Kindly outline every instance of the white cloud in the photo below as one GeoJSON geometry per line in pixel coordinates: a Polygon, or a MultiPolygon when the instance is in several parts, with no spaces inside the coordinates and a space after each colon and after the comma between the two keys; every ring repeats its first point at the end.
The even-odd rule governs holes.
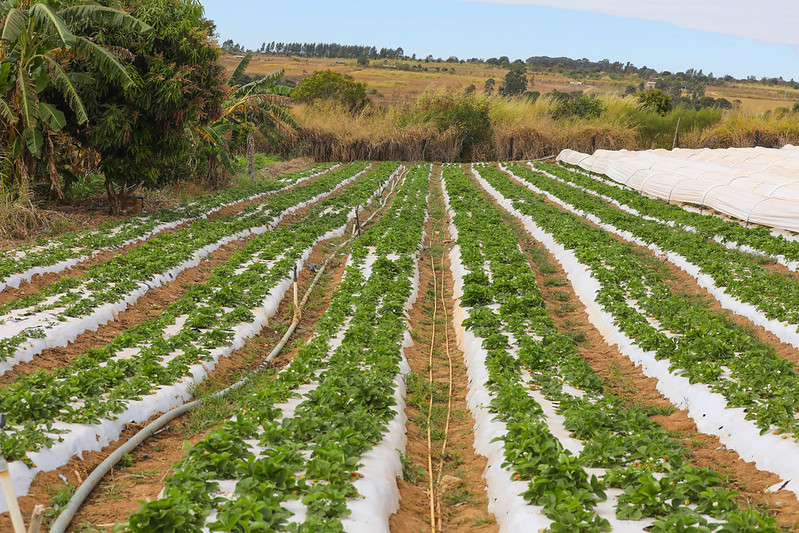
{"type": "Polygon", "coordinates": [[[799,10],[794,0],[645,0],[466,0],[464,1],[524,5],[535,5],[583,11],[669,23],[686,29],[699,30],[751,39],[766,43],[791,45],[799,50],[799,10]]]}

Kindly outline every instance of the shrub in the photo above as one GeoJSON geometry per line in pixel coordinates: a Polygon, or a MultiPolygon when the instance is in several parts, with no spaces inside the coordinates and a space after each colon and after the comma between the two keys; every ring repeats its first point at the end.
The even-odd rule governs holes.
{"type": "Polygon", "coordinates": [[[601,101],[594,96],[580,95],[581,96],[560,99],[555,108],[552,115],[554,119],[577,118],[588,119],[593,118],[597,118],[602,114],[604,107],[601,101]]]}
{"type": "Polygon", "coordinates": [[[489,114],[489,105],[485,102],[465,95],[460,98],[454,97],[443,99],[437,99],[437,105],[430,113],[428,119],[433,121],[441,131],[453,129],[462,141],[460,156],[461,159],[469,158],[477,145],[488,142],[491,137],[491,122],[489,114]]]}
{"type": "Polygon", "coordinates": [[[656,112],[661,115],[666,115],[673,107],[671,97],[661,90],[656,88],[651,88],[642,92],[637,95],[638,100],[646,107],[656,112]]]}
{"type": "Polygon", "coordinates": [[[292,100],[296,102],[312,103],[320,100],[341,103],[352,111],[360,110],[368,104],[369,100],[366,94],[366,87],[364,83],[356,82],[352,76],[338,73],[328,70],[323,71],[316,71],[310,76],[301,81],[292,94],[292,100]]]}

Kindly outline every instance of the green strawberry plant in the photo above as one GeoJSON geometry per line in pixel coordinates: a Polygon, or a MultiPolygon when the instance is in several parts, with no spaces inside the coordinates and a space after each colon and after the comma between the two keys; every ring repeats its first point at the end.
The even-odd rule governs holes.
{"type": "MultiPolygon", "coordinates": [[[[258,527],[292,531],[342,531],[342,519],[348,515],[347,499],[358,496],[354,486],[362,454],[381,440],[387,424],[395,415],[394,391],[405,327],[402,308],[411,294],[416,251],[420,245],[425,216],[429,166],[423,165],[412,169],[385,217],[404,221],[403,225],[374,223],[354,244],[342,282],[334,292],[329,308],[315,324],[315,333],[284,370],[273,379],[265,380],[237,401],[247,408],[238,411],[235,419],[224,423],[197,445],[177,467],[178,472],[186,468],[198,479],[236,479],[236,499],[228,501],[205,500],[197,513],[206,518],[214,508],[219,512],[207,525],[211,531],[246,531],[258,527]],[[258,428],[259,454],[237,449],[240,461],[225,457],[224,472],[218,468],[220,458],[207,456],[208,445],[217,450],[237,447],[248,437],[258,428]],[[274,406],[294,396],[298,386],[315,381],[319,385],[303,396],[292,417],[284,418],[274,406]],[[278,503],[299,498],[307,509],[303,522],[284,523],[289,514],[278,503]],[[362,269],[369,253],[378,253],[367,280],[362,269]],[[331,353],[330,340],[343,331],[341,346],[331,353]],[[206,465],[198,465],[197,458],[208,458],[206,465]]],[[[130,530],[141,531],[166,503],[162,500],[146,503],[130,518],[130,530]]],[[[176,492],[164,497],[178,508],[185,506],[176,492]]],[[[168,489],[175,483],[171,477],[166,482],[168,489]]]]}
{"type": "MultiPolygon", "coordinates": [[[[489,378],[485,384],[492,393],[491,408],[497,418],[506,422],[507,434],[499,439],[504,443],[505,467],[512,471],[513,479],[529,482],[523,498],[543,508],[543,512],[553,521],[549,531],[608,531],[610,524],[592,511],[597,501],[605,499],[605,486],[621,487],[625,492],[617,500],[617,518],[636,519],[651,516],[662,518],[667,523],[679,523],[691,503],[697,509],[696,513],[710,515],[732,525],[742,513],[733,500],[737,493],[725,489],[718,473],[690,466],[686,450],[638,408],[629,406],[603,390],[602,381],[580,356],[571,339],[558,333],[543,305],[528,259],[519,247],[519,236],[503,222],[495,206],[483,199],[459,167],[447,167],[443,172],[458,234],[462,262],[468,273],[464,278],[464,297],[467,285],[476,281],[489,289],[475,299],[462,298],[461,305],[471,305],[470,316],[463,324],[483,339],[489,378]],[[541,407],[530,395],[531,386],[556,405],[565,427],[584,446],[579,454],[570,454],[550,432],[541,407]],[[610,469],[601,479],[585,474],[588,467],[610,469]],[[581,397],[565,392],[564,382],[584,392],[581,397]],[[529,384],[522,379],[522,369],[529,374],[529,384]]],[[[571,215],[564,216],[525,188],[515,186],[493,167],[477,167],[480,174],[507,197],[512,193],[517,209],[527,208],[530,214],[542,212],[540,220],[571,246],[585,245],[582,261],[607,265],[608,276],[623,293],[627,277],[616,258],[625,256],[615,249],[610,254],[599,247],[609,240],[600,237],[601,231],[583,236],[572,230],[571,215]]],[[[624,316],[644,333],[643,323],[637,310],[624,316]]],[[[773,519],[757,514],[766,531],[775,531],[773,519]]]]}

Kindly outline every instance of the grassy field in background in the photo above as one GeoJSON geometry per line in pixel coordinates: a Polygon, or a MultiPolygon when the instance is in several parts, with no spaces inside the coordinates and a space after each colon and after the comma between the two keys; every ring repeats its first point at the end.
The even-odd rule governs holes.
{"type": "MultiPolygon", "coordinates": [[[[317,70],[328,70],[350,75],[357,81],[366,83],[368,90],[376,90],[379,94],[369,95],[377,103],[390,104],[415,98],[424,91],[460,91],[472,84],[481,93],[487,79],[494,78],[498,87],[507,72],[504,68],[485,64],[433,62],[409,62],[427,67],[431,72],[406,71],[387,68],[363,68],[353,59],[340,60],[325,58],[304,58],[255,54],[247,72],[254,75],[264,75],[280,69],[285,70],[285,78],[296,82],[317,70]]],[[[791,108],[799,98],[799,90],[768,86],[758,82],[740,82],[725,87],[708,86],[706,94],[715,98],[724,97],[731,101],[740,100],[742,113],[761,113],[781,107],[791,108]]],[[[638,85],[642,80],[636,76],[620,79],[605,78],[578,83],[567,76],[549,73],[534,73],[534,84],[531,89],[544,94],[554,89],[565,92],[582,91],[587,94],[623,93],[628,84],[638,85]]],[[[241,57],[224,54],[222,59],[227,69],[232,72],[241,57]]],[[[380,60],[371,63],[380,65],[380,60]]],[[[395,63],[390,60],[385,65],[395,63]]]]}

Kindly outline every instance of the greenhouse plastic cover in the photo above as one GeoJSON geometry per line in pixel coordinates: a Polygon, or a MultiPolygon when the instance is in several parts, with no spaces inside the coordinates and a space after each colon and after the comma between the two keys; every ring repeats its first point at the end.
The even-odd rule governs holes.
{"type": "Polygon", "coordinates": [[[763,148],[689,149],[634,151],[617,151],[599,150],[590,155],[566,149],[560,153],[556,160],[593,172],[606,175],[613,180],[648,196],[663,199],[669,202],[689,203],[712,209],[745,222],[799,232],[799,147],[787,145],[780,149],[763,148]]]}

